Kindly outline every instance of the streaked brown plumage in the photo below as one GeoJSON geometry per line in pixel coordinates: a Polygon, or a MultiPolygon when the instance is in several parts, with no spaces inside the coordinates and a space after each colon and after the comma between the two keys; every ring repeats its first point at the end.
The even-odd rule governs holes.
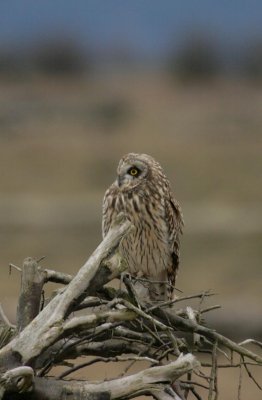
{"type": "Polygon", "coordinates": [[[116,216],[122,211],[136,228],[130,235],[122,240],[120,247],[121,252],[128,262],[128,271],[133,275],[153,281],[167,282],[165,283],[152,283],[141,290],[141,283],[139,289],[141,297],[147,297],[147,300],[165,300],[172,297],[172,287],[174,286],[179,265],[179,237],[182,232],[183,220],[182,214],[179,204],[172,194],[170,184],[161,167],[150,155],[129,153],[120,160],[117,170],[117,179],[105,193],[103,205],[103,218],[102,229],[105,236],[116,216]]]}

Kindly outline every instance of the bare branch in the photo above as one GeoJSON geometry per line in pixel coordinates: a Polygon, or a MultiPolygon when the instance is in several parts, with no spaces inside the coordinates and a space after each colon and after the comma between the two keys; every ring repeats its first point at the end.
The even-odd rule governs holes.
{"type": "Polygon", "coordinates": [[[170,387],[164,386],[166,387],[161,388],[161,385],[159,388],[151,391],[151,395],[157,400],[183,400],[185,399],[181,397],[170,387]]]}
{"type": "Polygon", "coordinates": [[[246,371],[248,375],[259,389],[262,390],[262,387],[257,381],[249,369],[247,363],[243,362],[245,361],[244,358],[245,357],[242,357],[243,363],[241,364],[243,364],[246,371]]]}
{"type": "Polygon", "coordinates": [[[102,242],[73,279],[64,290],[55,297],[50,302],[33,321],[33,329],[30,324],[23,330],[19,336],[2,349],[0,351],[0,358],[2,352],[15,352],[19,353],[24,363],[28,362],[31,359],[35,358],[51,345],[63,335],[63,321],[75,306],[80,303],[87,294],[88,288],[93,285],[98,270],[103,260],[116,249],[121,239],[130,230],[131,226],[130,221],[123,221],[123,216],[110,230],[105,238],[102,242]]]}
{"type": "Polygon", "coordinates": [[[1,323],[0,328],[0,349],[6,345],[6,344],[10,342],[10,341],[13,337],[16,332],[16,329],[12,327],[7,325],[2,325],[1,323]]]}
{"type": "MultiPolygon", "coordinates": [[[[0,381],[0,386],[4,389],[0,392],[2,392],[2,397],[4,393],[6,391],[12,391],[21,393],[29,391],[32,387],[34,378],[34,372],[32,368],[25,366],[21,366],[16,368],[8,370],[5,374],[2,375],[0,381]]],[[[1,395],[0,398],[1,400],[1,395]]]]}
{"type": "Polygon", "coordinates": [[[221,308],[221,305],[215,305],[211,306],[201,310],[201,314],[206,313],[210,311],[214,311],[213,310],[221,308]]]}
{"type": "Polygon", "coordinates": [[[51,387],[55,393],[56,398],[52,393],[48,393],[48,400],[56,400],[61,398],[61,393],[79,393],[80,390],[83,397],[84,395],[88,400],[90,395],[95,396],[102,393],[110,393],[110,400],[135,397],[139,394],[148,394],[158,389],[158,386],[164,382],[173,382],[188,371],[198,368],[200,364],[192,354],[188,354],[166,365],[149,368],[132,375],[108,381],[98,382],[93,383],[89,382],[69,381],[65,381],[40,378],[35,378],[35,391],[39,392],[45,383],[45,385],[50,387],[45,389],[45,394],[51,387]]]}
{"type": "Polygon", "coordinates": [[[153,364],[159,364],[159,362],[151,358],[147,357],[132,356],[128,357],[119,356],[111,357],[101,357],[101,356],[77,365],[62,373],[57,379],[61,379],[78,370],[91,365],[98,362],[102,362],[106,363],[111,362],[117,362],[136,361],[145,361],[149,362],[153,364]]]}
{"type": "Polygon", "coordinates": [[[100,306],[104,304],[107,304],[107,301],[103,300],[100,298],[92,296],[89,296],[79,304],[75,309],[76,310],[81,310],[87,308],[100,306]]]}
{"type": "Polygon", "coordinates": [[[10,263],[9,266],[9,274],[11,274],[11,272],[12,268],[16,270],[21,273],[22,272],[22,268],[19,267],[12,263],[10,263]]]}
{"type": "Polygon", "coordinates": [[[18,331],[22,330],[38,315],[40,308],[41,296],[44,283],[44,275],[41,269],[34,258],[29,257],[24,260],[22,270],[21,287],[17,310],[17,327],[18,331]]]}
{"type": "MultiPolygon", "coordinates": [[[[149,389],[152,384],[163,382],[173,382],[188,371],[198,368],[200,364],[192,354],[188,354],[180,357],[174,362],[172,362],[167,365],[154,367],[147,369],[136,374],[111,381],[107,382],[102,382],[99,386],[101,385],[100,390],[104,388],[106,392],[108,390],[112,393],[112,398],[118,398],[133,394],[142,389],[149,389]]],[[[90,384],[91,388],[94,385],[90,384]]],[[[93,387],[95,392],[95,387],[93,387]]]]}
{"type": "Polygon", "coordinates": [[[153,311],[154,309],[168,307],[176,303],[191,299],[201,298],[206,297],[214,296],[216,294],[209,291],[207,291],[202,293],[193,295],[180,297],[173,300],[163,302],[159,304],[153,306],[147,309],[147,311],[153,311]]]}
{"type": "Polygon", "coordinates": [[[86,330],[96,326],[101,323],[105,323],[109,322],[112,323],[117,322],[122,323],[125,321],[129,321],[136,318],[136,314],[125,309],[121,309],[123,310],[100,312],[102,313],[96,313],[90,314],[85,316],[75,317],[67,321],[63,324],[61,336],[69,335],[71,333],[76,330],[80,333],[80,330],[86,330]]]}
{"type": "Polygon", "coordinates": [[[238,400],[241,400],[241,396],[242,384],[242,366],[240,362],[239,367],[239,375],[238,390],[238,400]]]}
{"type": "Polygon", "coordinates": [[[117,298],[111,302],[110,306],[113,307],[118,304],[124,305],[127,309],[134,311],[137,315],[142,317],[151,322],[152,322],[152,324],[157,326],[160,329],[164,331],[166,331],[170,330],[170,327],[169,327],[151,316],[142,310],[142,309],[135,306],[129,302],[125,300],[120,298],[117,298]]]}
{"type": "Polygon", "coordinates": [[[12,328],[15,328],[16,326],[10,322],[4,311],[2,307],[2,305],[0,302],[0,318],[5,325],[12,328]]]}
{"type": "Polygon", "coordinates": [[[58,283],[66,285],[70,283],[73,278],[73,276],[71,275],[56,271],[48,269],[44,269],[45,275],[45,282],[51,282],[58,283]]]}
{"type": "Polygon", "coordinates": [[[169,321],[177,327],[188,331],[195,332],[207,337],[212,340],[224,345],[231,350],[234,351],[255,361],[262,366],[262,359],[259,355],[252,352],[237,344],[229,339],[218,333],[216,331],[188,320],[176,315],[175,313],[171,313],[158,308],[158,309],[153,310],[153,314],[159,317],[163,320],[168,322],[169,321]]]}
{"type": "Polygon", "coordinates": [[[254,339],[247,339],[242,342],[238,344],[241,346],[243,346],[247,344],[254,344],[260,347],[261,349],[262,347],[262,342],[260,342],[254,339]]]}
{"type": "MultiPolygon", "coordinates": [[[[94,400],[128,400],[139,395],[151,395],[158,400],[186,400],[190,394],[199,400],[200,396],[196,391],[198,386],[208,390],[208,399],[214,400],[218,399],[217,368],[245,368],[250,378],[260,387],[248,365],[262,366],[262,357],[244,347],[250,343],[262,348],[262,344],[254,339],[249,339],[237,344],[201,323],[204,314],[221,306],[203,307],[204,298],[214,295],[208,291],[155,305],[145,305],[136,294],[136,288],[131,279],[125,273],[124,278],[125,286],[122,291],[104,285],[126,269],[126,263],[117,251],[121,239],[132,229],[130,222],[124,221],[122,216],[116,222],[100,245],[75,276],[40,267],[35,259],[29,258],[25,260],[22,272],[22,283],[17,316],[20,333],[9,322],[0,306],[0,318],[4,322],[0,327],[0,379],[0,399],[11,400],[15,391],[17,399],[21,398],[18,393],[26,393],[27,400],[61,400],[67,398],[94,400]],[[95,363],[122,362],[130,360],[128,367],[122,369],[122,376],[109,381],[93,382],[62,379],[82,368],[90,367],[95,363]],[[40,307],[42,287],[48,281],[66,285],[57,291],[41,312],[40,307]],[[134,362],[144,361],[155,366],[127,376],[127,371],[134,362]],[[165,309],[165,307],[187,300],[199,298],[197,309],[187,305],[179,310],[175,307],[165,309]],[[200,369],[200,364],[191,352],[204,353],[208,360],[202,366],[209,367],[208,371],[200,369]],[[57,378],[46,377],[50,371],[56,371],[53,367],[61,365],[67,369],[57,378]],[[95,357],[79,364],[73,360],[82,356],[90,356],[95,357]],[[232,355],[236,353],[240,354],[242,361],[236,363],[232,355]],[[217,362],[219,353],[223,354],[225,364],[217,362]],[[191,379],[194,374],[200,379],[204,380],[203,384],[191,379]],[[186,373],[186,380],[180,383],[180,378],[186,373]],[[84,309],[84,313],[77,312],[84,309]]],[[[240,374],[238,395],[240,399],[242,379],[240,374]]],[[[147,279],[141,278],[141,284],[148,284],[147,279]]]]}
{"type": "Polygon", "coordinates": [[[212,400],[213,394],[213,390],[215,393],[215,400],[216,400],[217,396],[217,353],[217,342],[216,340],[213,346],[212,357],[212,365],[210,379],[209,389],[208,400],[212,400]]]}

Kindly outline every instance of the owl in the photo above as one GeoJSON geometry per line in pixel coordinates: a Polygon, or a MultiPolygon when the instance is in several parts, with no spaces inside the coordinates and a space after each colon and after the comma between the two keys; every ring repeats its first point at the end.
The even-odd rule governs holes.
{"type": "Polygon", "coordinates": [[[147,302],[164,301],[172,298],[177,273],[179,265],[179,248],[183,225],[183,218],[180,206],[171,191],[170,184],[159,163],[150,156],[146,154],[129,153],[120,160],[117,170],[117,177],[115,181],[106,192],[103,201],[103,215],[102,224],[103,238],[106,234],[117,215],[122,211],[134,227],[131,233],[120,242],[120,253],[126,259],[128,266],[128,272],[137,279],[136,289],[141,300],[147,302]]]}

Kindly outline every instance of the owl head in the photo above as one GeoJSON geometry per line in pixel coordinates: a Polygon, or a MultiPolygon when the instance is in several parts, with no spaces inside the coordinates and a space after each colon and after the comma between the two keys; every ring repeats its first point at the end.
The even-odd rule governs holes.
{"type": "Polygon", "coordinates": [[[122,189],[131,189],[139,185],[147,179],[152,175],[152,167],[158,165],[159,165],[152,157],[146,154],[129,153],[122,158],[119,163],[117,170],[117,185],[122,189]]]}

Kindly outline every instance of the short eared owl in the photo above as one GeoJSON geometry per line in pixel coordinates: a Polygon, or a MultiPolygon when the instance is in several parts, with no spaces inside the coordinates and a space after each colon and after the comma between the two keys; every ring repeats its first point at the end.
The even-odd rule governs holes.
{"type": "Polygon", "coordinates": [[[127,261],[129,273],[134,276],[147,279],[152,282],[147,284],[147,300],[164,300],[172,298],[172,287],[174,286],[179,264],[179,237],[182,232],[183,220],[180,206],[171,191],[170,184],[161,167],[150,155],[129,153],[120,160],[117,170],[117,179],[106,191],[103,204],[103,236],[105,236],[116,216],[122,211],[135,227],[133,232],[121,241],[120,250],[127,261]]]}

